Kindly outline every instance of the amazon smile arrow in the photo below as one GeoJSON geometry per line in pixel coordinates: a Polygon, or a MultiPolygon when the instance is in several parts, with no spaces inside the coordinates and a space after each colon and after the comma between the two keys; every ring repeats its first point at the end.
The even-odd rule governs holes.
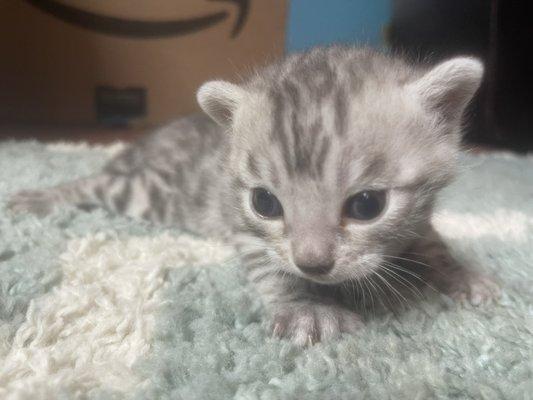
{"type": "MultiPolygon", "coordinates": [[[[101,33],[119,36],[142,38],[154,38],[184,35],[206,29],[226,19],[229,15],[225,10],[204,16],[184,20],[152,21],[132,20],[102,15],[82,10],[53,0],[25,0],[31,5],[65,22],[101,33]]],[[[238,14],[230,37],[236,37],[243,28],[249,9],[249,0],[210,0],[229,2],[236,4],[238,8],[238,14]]]]}

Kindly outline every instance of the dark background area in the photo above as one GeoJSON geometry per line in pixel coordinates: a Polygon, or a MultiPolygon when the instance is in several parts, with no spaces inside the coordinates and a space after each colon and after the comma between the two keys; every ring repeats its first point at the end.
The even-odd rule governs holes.
{"type": "MultiPolygon", "coordinates": [[[[501,0],[290,0],[286,2],[287,13],[278,12],[282,17],[272,17],[259,0],[215,2],[182,1],[180,7],[190,3],[190,8],[208,8],[209,12],[226,13],[228,30],[235,19],[236,13],[246,10],[242,36],[228,38],[228,43],[239,39],[243,44],[224,59],[227,71],[242,69],[235,60],[261,41],[264,50],[274,46],[284,46],[285,52],[299,51],[313,46],[333,43],[363,44],[404,54],[417,61],[432,63],[457,55],[472,55],[483,59],[486,69],[484,81],[468,111],[465,142],[470,145],[509,149],[525,152],[533,149],[533,81],[532,74],[533,6],[525,0],[506,1],[501,0]],[[277,21],[277,40],[268,35],[269,18],[277,21]],[[261,22],[267,27],[255,29],[261,22]]],[[[0,138],[52,140],[86,140],[90,142],[109,142],[117,139],[132,140],[151,130],[165,120],[140,121],[136,117],[170,102],[163,96],[155,96],[150,86],[146,89],[135,80],[113,84],[112,79],[105,79],[97,85],[87,84],[87,92],[95,99],[85,101],[85,115],[94,113],[94,122],[56,123],[50,115],[50,122],[10,121],[0,118],[0,138]]],[[[71,58],[64,74],[71,75],[77,64],[84,68],[91,59],[92,69],[101,72],[105,63],[107,69],[130,71],[132,66],[145,62],[147,71],[153,70],[149,60],[117,60],[109,62],[95,43],[87,43],[87,48],[97,56],[85,52],[85,63],[71,58]],[[130,64],[114,65],[121,62],[130,64]]],[[[190,40],[196,55],[203,61],[212,50],[201,49],[226,33],[221,27],[221,34],[210,28],[203,33],[193,33],[174,40],[190,40]],[[203,43],[200,35],[206,35],[203,43]]],[[[49,93],[38,91],[40,100],[27,98],[28,109],[47,108],[46,99],[53,99],[74,92],[73,87],[52,87],[49,93]]],[[[153,14],[157,11],[143,0],[112,0],[115,15],[120,7],[132,11],[128,4],[142,5],[153,14]]],[[[197,83],[188,82],[195,67],[192,63],[185,71],[181,84],[188,88],[183,95],[192,98],[197,83]]],[[[44,19],[35,12],[31,18],[69,30],[86,39],[83,29],[44,19]]],[[[0,107],[10,101],[2,96],[2,78],[6,85],[12,78],[6,74],[0,77],[0,107]]],[[[9,51],[27,51],[23,44],[31,39],[25,35],[17,46],[8,47],[9,51]]],[[[0,0],[0,12],[13,9],[11,0],[0,0]]],[[[259,62],[259,54],[244,56],[242,64],[259,62]]],[[[176,108],[176,116],[191,112],[192,106],[176,108]]],[[[47,56],[46,67],[52,69],[57,61],[47,56]]],[[[107,34],[97,40],[114,41],[113,35],[107,34]]],[[[82,4],[76,0],[57,0],[66,4],[82,4]]],[[[71,43],[69,48],[75,52],[80,44],[71,43]]],[[[67,102],[74,112],[81,107],[67,102]]],[[[17,32],[3,31],[16,39],[17,32]]],[[[54,38],[62,38],[61,30],[56,31],[54,38]]],[[[8,52],[2,55],[4,62],[11,56],[8,52]]],[[[171,10],[175,3],[169,1],[167,5],[171,10]]],[[[54,59],[61,61],[60,51],[54,59]]],[[[212,70],[213,76],[222,71],[212,70]]],[[[155,42],[145,41],[143,46],[155,42]]],[[[93,3],[105,4],[100,0],[93,3]]]]}
{"type": "Polygon", "coordinates": [[[469,111],[466,142],[508,148],[519,151],[527,151],[533,149],[533,103],[532,54],[533,26],[531,21],[533,16],[531,3],[523,0],[514,1],[492,0],[445,0],[394,0],[389,37],[391,47],[396,51],[405,52],[412,58],[436,62],[455,55],[473,55],[479,57],[484,61],[486,70],[482,86],[469,111]]]}

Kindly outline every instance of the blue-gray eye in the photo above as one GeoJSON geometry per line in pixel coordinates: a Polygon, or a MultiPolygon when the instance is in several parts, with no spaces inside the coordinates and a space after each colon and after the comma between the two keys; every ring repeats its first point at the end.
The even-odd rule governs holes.
{"type": "Polygon", "coordinates": [[[277,218],[283,215],[283,209],[278,199],[272,193],[267,190],[263,188],[254,188],[252,192],[252,204],[255,211],[259,215],[264,218],[277,218]]]}
{"type": "Polygon", "coordinates": [[[379,216],[382,212],[385,206],[386,194],[384,191],[362,191],[352,196],[346,201],[344,209],[344,215],[349,218],[357,220],[366,221],[371,220],[379,216]]]}

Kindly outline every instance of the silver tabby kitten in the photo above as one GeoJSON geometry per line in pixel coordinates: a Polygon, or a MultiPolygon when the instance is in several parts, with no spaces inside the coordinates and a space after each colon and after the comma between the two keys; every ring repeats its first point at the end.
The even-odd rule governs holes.
{"type": "Polygon", "coordinates": [[[289,56],[237,85],[222,81],[207,82],[198,90],[198,100],[205,114],[184,118],[139,141],[110,162],[100,174],[50,189],[17,193],[10,201],[10,209],[45,214],[68,203],[83,206],[102,206],[115,212],[172,225],[204,235],[222,237],[234,243],[241,252],[246,268],[272,315],[274,334],[302,344],[334,338],[343,332],[354,332],[361,323],[355,307],[371,298],[390,306],[403,300],[407,290],[418,290],[417,282],[427,282],[454,297],[477,304],[497,296],[497,286],[488,279],[466,269],[452,259],[429,222],[436,193],[453,178],[459,145],[462,113],[479,86],[483,70],[481,63],[473,58],[454,58],[429,69],[410,66],[401,60],[365,49],[332,47],[289,56]]]}

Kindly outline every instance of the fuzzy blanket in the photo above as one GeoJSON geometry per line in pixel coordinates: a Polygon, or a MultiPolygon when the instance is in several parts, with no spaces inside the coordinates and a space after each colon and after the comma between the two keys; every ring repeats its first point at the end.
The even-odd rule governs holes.
{"type": "Polygon", "coordinates": [[[533,399],[533,157],[498,154],[464,156],[464,175],[445,192],[435,218],[436,227],[449,242],[457,256],[471,261],[498,278],[504,295],[499,303],[481,308],[458,306],[442,295],[435,295],[399,315],[367,316],[366,325],[357,335],[303,349],[269,337],[265,314],[258,297],[242,277],[231,250],[221,244],[94,210],[89,213],[69,208],[42,219],[27,215],[10,215],[4,208],[8,194],[22,188],[44,187],[95,172],[121,145],[97,148],[79,145],[3,142],[0,147],[0,399],[8,399],[336,399],[533,399]]]}

